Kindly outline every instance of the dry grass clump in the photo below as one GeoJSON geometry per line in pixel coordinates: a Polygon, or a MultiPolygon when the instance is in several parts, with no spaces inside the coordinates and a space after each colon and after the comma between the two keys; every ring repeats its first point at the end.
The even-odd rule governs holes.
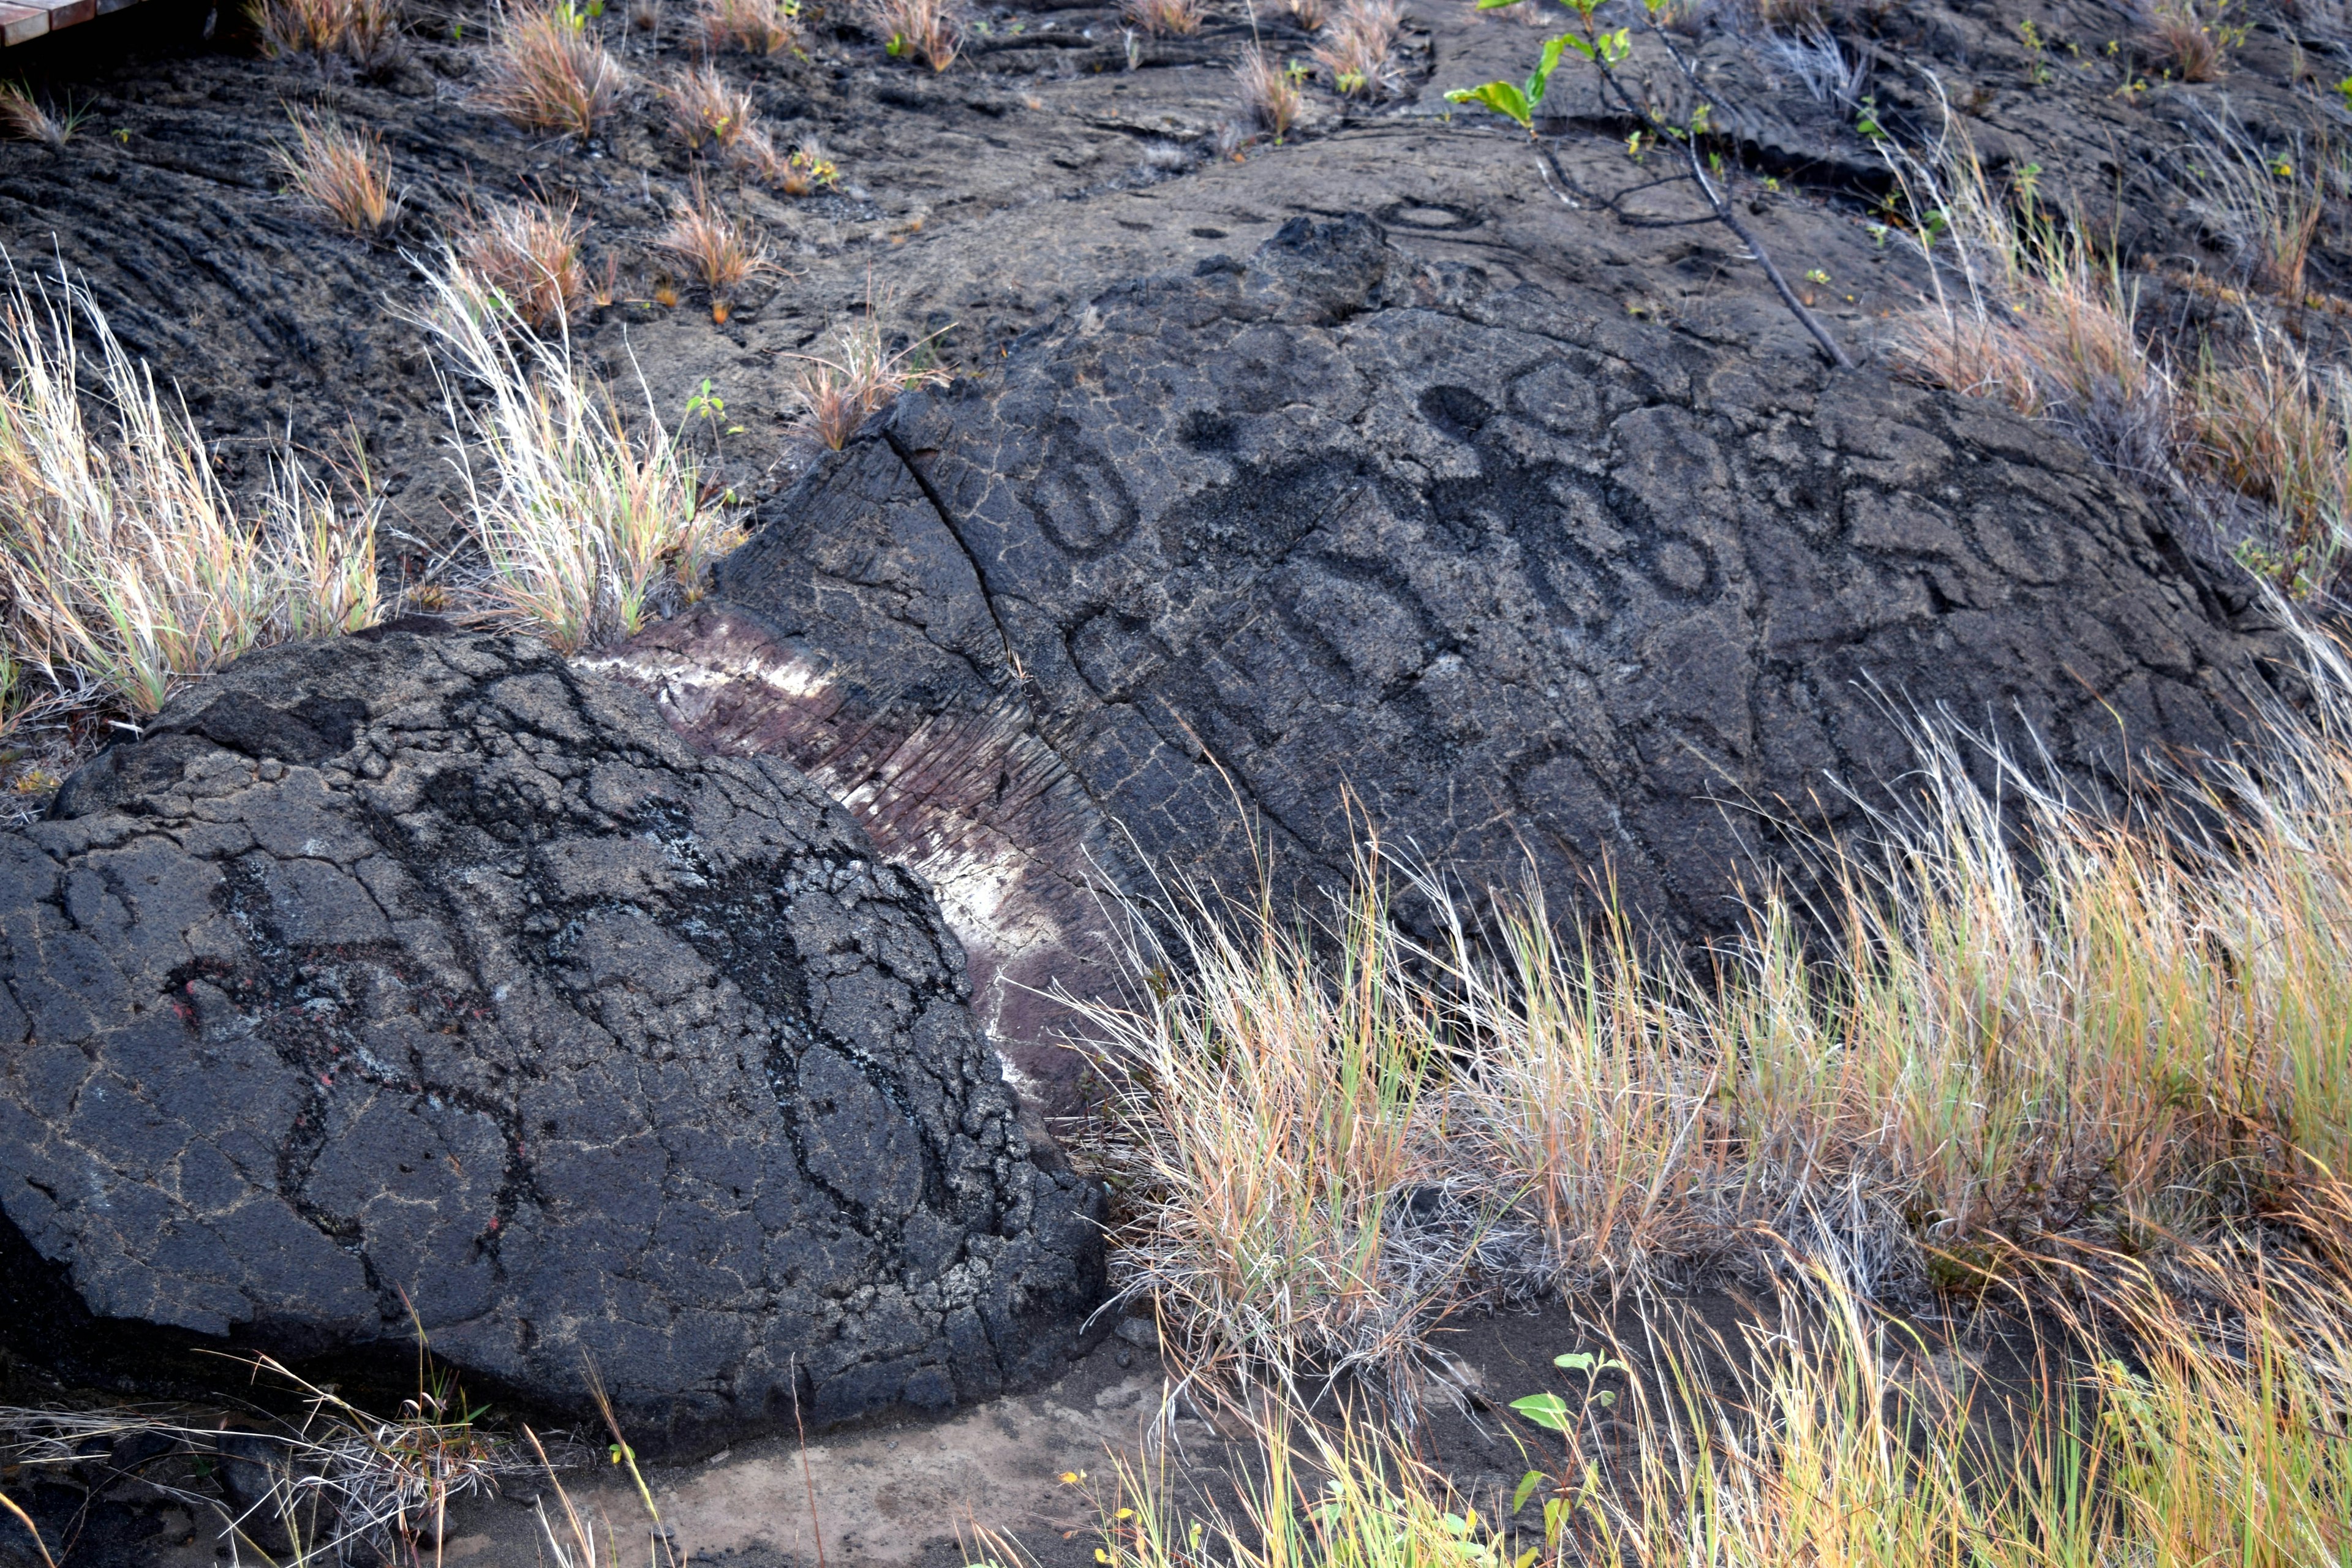
{"type": "Polygon", "coordinates": [[[772,257],[754,226],[713,205],[706,187],[698,176],[693,184],[691,204],[679,212],[656,241],[658,247],[678,258],[709,289],[716,319],[724,321],[727,314],[726,297],[753,276],[774,268],[772,257]]]}
{"type": "Polygon", "coordinates": [[[661,89],[669,106],[674,132],[691,148],[700,149],[707,142],[726,149],[733,146],[743,136],[757,130],[757,111],[748,93],[730,83],[712,67],[707,64],[684,72],[661,89]]]}
{"type": "Polygon", "coordinates": [[[2290,337],[2250,316],[2247,349],[2228,365],[2208,359],[2189,379],[2183,403],[2190,437],[2189,464],[2265,506],[2273,522],[2269,537],[2241,552],[2247,564],[2301,595],[2337,581],[2352,542],[2352,386],[2342,369],[2315,367],[2290,337]]]}
{"type": "Polygon", "coordinates": [[[887,51],[893,58],[919,58],[936,72],[944,72],[959,56],[962,41],[962,25],[958,0],[866,0],[866,27],[885,39],[887,51]]]}
{"type": "Polygon", "coordinates": [[[289,454],[277,464],[257,516],[241,515],[215,474],[205,445],[184,409],[166,406],[146,365],[130,358],[88,291],[69,280],[30,294],[14,274],[0,304],[0,356],[13,371],[0,395],[0,582],[8,597],[0,619],[0,655],[10,679],[37,671],[47,689],[36,700],[60,708],[153,713],[184,679],[219,669],[257,645],[358,629],[378,616],[373,502],[343,508],[289,454]],[[77,316],[100,353],[94,378],[113,413],[109,426],[91,428],[76,389],[86,372],[72,324],[77,316]]]}
{"type": "Polygon", "coordinates": [[[0,81],[0,138],[42,143],[55,150],[64,148],[83,116],[78,112],[60,118],[32,96],[30,91],[23,83],[0,81]]]}
{"type": "MultiPolygon", "coordinates": [[[[2352,447],[2346,421],[2352,409],[2341,370],[2319,367],[2249,300],[2242,340],[2223,357],[2209,352],[2176,369],[2137,325],[2137,289],[2117,267],[2022,197],[2013,203],[1996,194],[1966,142],[1956,137],[1937,164],[1905,163],[1900,171],[1916,211],[1936,214],[1937,229],[1920,242],[1934,280],[1935,300],[1898,326],[1897,359],[1924,378],[1970,395],[1999,396],[2023,414],[2052,419],[2076,436],[2101,459],[2162,497],[2188,494],[2193,481],[2215,480],[2254,502],[2240,560],[2297,595],[2331,590],[2352,546],[2352,447]]],[[[2319,192],[2285,160],[2266,157],[2218,121],[2198,153],[2209,221],[2231,239],[2248,279],[2297,300],[2319,213],[2319,192]]]]}
{"type": "Polygon", "coordinates": [[[2226,71],[2227,49],[2224,32],[2218,27],[2218,10],[2210,17],[2200,10],[2195,0],[2173,0],[2155,7],[2146,17],[2151,51],[2183,82],[2200,83],[2216,80],[2226,71]]]}
{"type": "Polygon", "coordinates": [[[1402,21],[1402,0],[1348,0],[1322,33],[1312,53],[1317,62],[1330,74],[1335,88],[1343,94],[1379,98],[1400,90],[1402,77],[1393,54],[1402,21]]]}
{"type": "Polygon", "coordinates": [[[488,565],[482,597],[566,653],[635,632],[667,609],[699,595],[709,566],[733,541],[726,515],[705,502],[693,454],[661,422],[646,393],[644,416],[632,429],[609,388],[591,384],[575,366],[568,339],[545,340],[530,331],[509,300],[482,291],[460,258],[450,254],[432,278],[432,307],[422,321],[476,397],[444,381],[445,397],[468,498],[467,521],[488,565]]]}
{"type": "Polygon", "coordinates": [[[826,447],[838,450],[869,417],[887,407],[902,393],[915,387],[942,384],[950,378],[945,371],[922,363],[934,333],[893,351],[885,321],[890,305],[887,297],[877,299],[869,289],[866,310],[858,321],[835,331],[824,353],[793,356],[801,363],[788,389],[810,421],[814,435],[826,447]]]}
{"type": "Polygon", "coordinates": [[[1413,889],[1441,935],[1430,945],[1405,939],[1370,873],[1318,942],[1284,931],[1264,909],[1171,910],[1179,947],[1138,955],[1160,980],[1133,1008],[1088,1008],[1126,1138],[1108,1152],[1127,1206],[1117,1234],[1120,1290],[1155,1300],[1176,1341],[1205,1363],[1286,1382],[1333,1364],[1391,1364],[1455,1300],[1526,1289],[1622,1288],[1772,1234],[1864,1289],[1909,1279],[1979,1289],[2042,1247],[2159,1248],[2306,1205],[2352,1165],[2352,679],[2341,650],[2312,643],[2310,715],[2275,712],[2268,745],[2179,787],[2189,814],[2126,824],[2051,795],[1995,753],[2003,801],[1978,787],[1956,740],[1922,731],[1912,794],[1878,819],[1878,849],[1837,858],[1826,916],[1841,941],[1830,959],[1806,951],[1798,910],[1769,892],[1712,974],[1644,963],[1621,920],[1572,942],[1554,934],[1540,901],[1490,892],[1483,942],[1435,878],[1413,889]]]}
{"type": "Polygon", "coordinates": [[[588,137],[616,109],[627,80],[626,72],[588,29],[589,17],[575,0],[558,0],[544,9],[509,17],[500,29],[490,58],[483,102],[522,127],[588,137]]]}
{"type": "Polygon", "coordinates": [[[324,55],[338,53],[366,68],[387,60],[397,45],[400,29],[399,8],[394,0],[250,0],[246,12],[258,33],[264,53],[271,58],[299,53],[324,55]]]}
{"type": "Polygon", "coordinates": [[[275,147],[272,159],[288,177],[291,190],[334,224],[362,237],[379,234],[394,221],[398,209],[391,186],[391,167],[381,136],[373,131],[349,131],[330,112],[309,115],[296,112],[289,115],[297,138],[295,148],[275,147]]]}
{"type": "Polygon", "coordinates": [[[1326,0],[1285,0],[1285,7],[1296,26],[1303,32],[1313,33],[1321,29],[1329,13],[1326,0]]]}
{"type": "Polygon", "coordinates": [[[798,0],[698,0],[693,26],[707,50],[734,48],[771,55],[796,46],[800,38],[798,0]]]}
{"type": "Polygon", "coordinates": [[[1149,36],[1189,36],[1198,32],[1205,17],[1200,0],[1122,0],[1121,15],[1130,24],[1149,36]]]}
{"type": "Polygon", "coordinates": [[[1234,70],[1240,103],[1246,121],[1267,132],[1279,142],[1297,119],[1303,103],[1293,74],[1269,51],[1255,46],[1245,50],[1234,70]]]}
{"type": "Polygon", "coordinates": [[[589,298],[589,281],[580,246],[586,226],[572,205],[557,208],[541,201],[468,210],[452,237],[453,253],[477,288],[495,294],[522,323],[539,332],[563,326],[589,298]]]}

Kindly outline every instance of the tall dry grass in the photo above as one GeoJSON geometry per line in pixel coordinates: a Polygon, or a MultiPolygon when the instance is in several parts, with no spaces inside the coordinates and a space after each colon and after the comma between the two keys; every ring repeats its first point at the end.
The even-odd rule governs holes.
{"type": "Polygon", "coordinates": [[[771,55],[796,46],[800,38],[798,5],[790,0],[698,0],[693,25],[707,51],[734,48],[771,55]]]}
{"type": "Polygon", "coordinates": [[[151,369],[121,346],[90,293],[69,279],[29,289],[14,273],[0,304],[0,357],[9,368],[0,398],[0,644],[12,668],[39,673],[42,702],[69,709],[152,714],[184,679],[219,669],[255,646],[362,628],[378,616],[373,500],[341,505],[290,453],[279,458],[255,512],[240,510],[215,474],[209,449],[184,410],[158,393],[151,369]],[[88,380],[100,386],[109,416],[93,424],[78,388],[88,380]],[[86,366],[82,336],[96,347],[97,365],[86,366]]]}
{"type": "Polygon", "coordinates": [[[935,72],[944,72],[961,53],[965,24],[958,0],[863,0],[866,26],[885,39],[887,50],[894,58],[922,60],[935,72]]]}
{"type": "Polygon", "coordinates": [[[497,295],[526,327],[540,332],[562,330],[590,297],[589,278],[580,251],[586,226],[572,204],[559,208],[541,200],[468,209],[455,227],[451,241],[452,251],[476,286],[497,295]]]}
{"type": "Polygon", "coordinates": [[[610,389],[592,383],[575,363],[569,337],[545,338],[530,331],[506,299],[484,290],[453,255],[431,273],[431,305],[422,320],[471,397],[446,378],[443,388],[467,500],[467,521],[486,563],[482,598],[566,654],[636,631],[667,609],[699,595],[710,563],[737,540],[724,511],[708,502],[692,453],[661,421],[646,392],[643,417],[631,425],[610,389]]]}
{"type": "MultiPolygon", "coordinates": [[[[1784,1568],[1790,1563],[1873,1568],[2307,1568],[2352,1552],[2352,1444],[2345,1435],[2352,1293],[2341,1277],[2256,1268],[2228,1281],[2226,1314],[2194,1313],[2140,1279],[2122,1282],[2106,1301],[2122,1321],[2076,1322],[2042,1339],[2023,1378],[1987,1379],[1942,1343],[1873,1310],[1832,1269],[1811,1269],[1770,1313],[1727,1335],[1646,1312],[1640,1332],[1564,1353],[1548,1388],[1528,1388],[1510,1426],[1530,1468],[1468,1495],[1373,1412],[1346,1410],[1318,1422],[1268,1402],[1247,1415],[1230,1506],[1175,1479],[1163,1460],[1117,1458],[1098,1503],[1095,1560],[1109,1568],[1784,1568]]],[[[1031,1561],[1011,1538],[982,1532],[989,1563],[1031,1561]]]]}
{"type": "Polygon", "coordinates": [[[1108,1157],[1126,1203],[1114,1262],[1126,1297],[1151,1300],[1197,1361],[1286,1385],[1333,1365],[1394,1365],[1454,1304],[1536,1290],[1620,1290],[1778,1238],[1869,1290],[1909,1283],[1977,1293],[2011,1277],[2036,1248],[2159,1250],[2296,1207],[2352,1164],[2352,666],[2333,644],[2310,644],[2308,711],[2275,713],[2266,743],[2171,784],[2179,811],[2125,819],[2066,800],[1997,753],[1998,797],[1971,779],[1971,742],[1922,728],[1912,784],[1877,812],[1872,847],[1832,857],[1826,900],[1803,911],[1769,889],[1753,900],[1748,936],[1717,953],[1712,973],[1649,961],[1621,919],[1563,937],[1536,897],[1484,889],[1474,921],[1453,889],[1425,873],[1404,880],[1434,940],[1408,939],[1372,865],[1321,931],[1286,931],[1260,906],[1184,901],[1167,914],[1175,945],[1141,952],[1134,1005],[1085,1008],[1117,1087],[1108,1157]],[[1827,952],[1804,937],[1819,916],[1838,937],[1827,952]]]}

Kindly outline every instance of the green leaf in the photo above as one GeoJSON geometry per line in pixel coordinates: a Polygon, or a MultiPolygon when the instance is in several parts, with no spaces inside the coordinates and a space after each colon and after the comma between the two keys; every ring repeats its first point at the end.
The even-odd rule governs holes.
{"type": "Polygon", "coordinates": [[[1512,1402],[1510,1408],[1536,1424],[1555,1431],[1567,1432],[1570,1415],[1566,1402],[1556,1394],[1547,1393],[1524,1397],[1512,1402]]]}
{"type": "Polygon", "coordinates": [[[1516,1514],[1521,1510],[1533,1491],[1548,1479],[1542,1471],[1531,1469],[1523,1476],[1514,1493],[1510,1512],[1516,1514]]]}
{"type": "Polygon", "coordinates": [[[1630,29],[1621,28],[1612,33],[1600,34],[1596,40],[1601,63],[1612,68],[1622,63],[1631,56],[1630,29]]]}
{"type": "Polygon", "coordinates": [[[1528,79],[1526,90],[1528,116],[1521,122],[1531,125],[1533,108],[1541,101],[1548,86],[1549,78],[1556,68],[1564,48],[1572,46],[1591,58],[1591,47],[1570,35],[1561,35],[1546,41],[1538,66],[1528,79]]]}
{"type": "Polygon", "coordinates": [[[1576,1352],[1564,1353],[1554,1357],[1554,1365],[1566,1370],[1591,1373],[1595,1369],[1599,1359],[1596,1352],[1576,1352]]]}
{"type": "Polygon", "coordinates": [[[1476,102],[1507,117],[1523,127],[1531,127],[1532,108],[1521,89],[1510,83],[1498,81],[1484,84],[1475,88],[1452,90],[1445,95],[1453,102],[1476,102]]]}
{"type": "Polygon", "coordinates": [[[1506,8],[1518,4],[1521,0],[1478,0],[1477,9],[1481,11],[1506,8]]]}

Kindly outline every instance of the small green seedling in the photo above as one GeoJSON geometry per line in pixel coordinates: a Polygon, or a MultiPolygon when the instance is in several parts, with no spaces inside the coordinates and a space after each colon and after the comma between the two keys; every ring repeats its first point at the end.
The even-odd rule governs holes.
{"type": "MultiPolygon", "coordinates": [[[[1585,1380],[1585,1403],[1605,1408],[1614,1404],[1618,1395],[1612,1390],[1595,1390],[1592,1385],[1603,1373],[1631,1371],[1623,1362],[1591,1352],[1573,1352],[1556,1356],[1553,1364],[1567,1371],[1581,1373],[1585,1380]]],[[[1565,1434],[1577,1413],[1559,1394],[1544,1393],[1514,1400],[1509,1407],[1538,1426],[1565,1434]]],[[[1517,1500],[1524,1504],[1525,1489],[1517,1500]]],[[[1523,1479],[1522,1489],[1529,1484],[1523,1479]]]]}
{"type": "MultiPolygon", "coordinates": [[[[1504,81],[1494,81],[1473,88],[1455,89],[1446,94],[1449,102],[1478,102],[1513,121],[1534,136],[1533,119],[1564,50],[1575,40],[1566,34],[1546,40],[1538,64],[1523,87],[1504,81]]],[[[1481,0],[1481,9],[1496,8],[1496,0],[1481,0]]]]}
{"type": "Polygon", "coordinates": [[[1818,286],[1827,286],[1831,281],[1830,276],[1823,268],[1816,268],[1807,271],[1804,275],[1807,280],[1818,286]]]}

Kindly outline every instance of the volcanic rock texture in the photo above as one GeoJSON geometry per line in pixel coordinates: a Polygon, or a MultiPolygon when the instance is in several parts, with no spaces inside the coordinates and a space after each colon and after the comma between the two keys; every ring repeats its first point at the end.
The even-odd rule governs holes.
{"type": "MultiPolygon", "coordinates": [[[[877,838],[934,877],[981,969],[1007,961],[1022,976],[1098,973],[1101,941],[1083,936],[1089,889],[1146,887],[1146,868],[1194,870],[1245,889],[1254,825],[1288,877],[1336,881],[1365,827],[1479,886],[1534,874],[1560,900],[1608,876],[1636,915],[1692,935],[1734,920],[1733,880],[1769,837],[1751,805],[1827,828],[1853,819],[1831,782],[1887,779],[1911,763],[1900,721],[1913,703],[2042,743],[2076,776],[2119,775],[2148,746],[2227,747],[2264,681],[2269,638],[2227,605],[2145,506],[2065,444],[1984,403],[1726,350],[1627,319],[1601,298],[1493,288],[1477,269],[1416,260],[1360,217],[1291,225],[1246,263],[1222,259],[1113,289],[1016,349],[1000,373],[916,396],[763,511],[764,530],[724,565],[718,599],[645,638],[621,663],[705,746],[787,755],[877,826],[877,838]],[[977,858],[993,881],[961,899],[956,869],[977,858]],[[1057,957],[1037,931],[1080,932],[1057,957]]],[[[1031,1079],[1063,1079],[1035,1007],[1006,1004],[1006,1050],[1031,1079]]]]}
{"type": "Polygon", "coordinates": [[[395,631],[252,657],[68,781],[49,820],[0,841],[0,1202],[29,1247],[71,1282],[62,1317],[159,1325],[175,1345],[219,1342],[295,1355],[380,1345],[404,1351],[411,1305],[438,1353],[485,1383],[579,1409],[593,1362],[639,1434],[656,1440],[789,1418],[796,1396],[813,1426],[893,1401],[930,1407],[995,1392],[1055,1358],[1100,1281],[1089,1188],[1030,1154],[993,1058],[969,1017],[962,958],[928,893],[796,772],[774,761],[698,757],[634,692],[577,675],[535,643],[395,631]]]}

